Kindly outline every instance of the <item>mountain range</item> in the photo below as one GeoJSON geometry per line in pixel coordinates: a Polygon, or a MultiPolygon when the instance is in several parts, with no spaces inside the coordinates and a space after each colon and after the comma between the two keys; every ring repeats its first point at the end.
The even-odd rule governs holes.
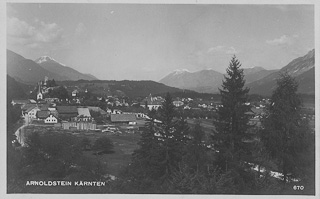
{"type": "MultiPolygon", "coordinates": [[[[190,72],[187,70],[183,69],[181,70],[177,70],[161,79],[159,82],[169,86],[176,87],[182,89],[187,89],[202,93],[218,93],[219,91],[218,89],[221,85],[225,75],[212,69],[207,69],[199,71],[194,72],[190,72]]],[[[252,68],[244,68],[244,72],[246,83],[250,83],[258,80],[278,70],[267,70],[261,67],[254,67],[252,68]]]]}
{"type": "Polygon", "coordinates": [[[15,79],[20,82],[27,84],[33,84],[44,78],[46,75],[50,79],[55,79],[56,81],[71,80],[77,80],[81,79],[88,80],[97,80],[97,78],[91,75],[81,73],[75,70],[56,61],[48,56],[41,57],[34,61],[29,59],[27,59],[20,55],[12,51],[7,50],[7,74],[15,79]]]}
{"type": "MultiPolygon", "coordinates": [[[[304,56],[295,59],[285,66],[279,70],[267,70],[262,67],[244,68],[244,77],[246,81],[246,85],[250,90],[250,94],[258,94],[266,96],[270,96],[272,92],[276,85],[276,81],[280,73],[287,72],[294,77],[295,77],[299,84],[298,93],[307,94],[315,94],[315,73],[314,69],[315,57],[315,53],[314,48],[304,56]]],[[[218,88],[221,87],[222,81],[224,78],[224,74],[218,72],[211,69],[207,70],[203,70],[195,72],[190,72],[184,69],[185,70],[177,70],[171,73],[163,78],[159,82],[169,86],[176,87],[182,89],[187,89],[199,92],[206,93],[217,93],[219,92],[218,88]]]]}
{"type": "Polygon", "coordinates": [[[298,88],[298,93],[307,94],[315,94],[315,50],[313,49],[303,56],[295,59],[282,68],[278,71],[272,73],[254,82],[245,85],[250,88],[250,93],[258,94],[263,95],[271,95],[276,86],[276,81],[281,73],[287,72],[287,73],[295,78],[299,85],[298,88]]]}
{"type": "MultiPolygon", "coordinates": [[[[105,94],[114,94],[119,91],[134,96],[140,96],[165,92],[178,92],[184,90],[190,90],[202,93],[219,93],[218,89],[221,85],[225,75],[211,69],[204,70],[195,72],[191,72],[187,70],[177,70],[160,80],[159,83],[151,81],[110,81],[106,80],[102,82],[90,74],[84,74],[62,64],[50,57],[46,56],[41,57],[34,61],[23,57],[7,49],[7,74],[12,77],[17,81],[24,84],[33,85],[46,76],[50,79],[54,79],[64,84],[71,84],[83,84],[83,88],[89,85],[94,85],[93,90],[104,89],[105,94]],[[100,88],[97,87],[99,84],[100,88]]],[[[315,94],[315,51],[312,50],[304,56],[295,59],[279,70],[267,70],[262,67],[244,68],[244,75],[246,82],[246,86],[250,88],[250,94],[258,94],[266,96],[270,96],[276,85],[276,80],[282,72],[286,71],[291,75],[295,77],[299,84],[298,93],[307,94],[315,94]]]]}
{"type": "Polygon", "coordinates": [[[221,85],[222,80],[224,76],[220,73],[211,69],[206,69],[208,70],[203,70],[195,72],[190,72],[187,70],[177,70],[163,78],[159,82],[169,86],[176,87],[182,89],[187,89],[192,90],[203,93],[213,93],[218,92],[218,86],[211,86],[214,85],[221,85]]]}

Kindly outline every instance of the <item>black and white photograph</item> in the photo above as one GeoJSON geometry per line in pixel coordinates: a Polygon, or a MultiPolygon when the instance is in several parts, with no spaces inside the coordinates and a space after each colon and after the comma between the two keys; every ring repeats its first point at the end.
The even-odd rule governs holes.
{"type": "Polygon", "coordinates": [[[319,197],[319,125],[319,86],[319,70],[314,68],[319,62],[319,5],[314,1],[275,1],[271,4],[264,1],[212,2],[195,0],[180,2],[119,2],[97,1],[49,2],[41,1],[29,2],[9,1],[3,2],[5,15],[4,22],[5,30],[3,50],[4,54],[3,97],[6,108],[3,138],[3,146],[5,195],[9,197],[38,196],[42,194],[72,197],[76,194],[101,194],[105,196],[130,197],[134,194],[152,197],[191,197],[264,196],[310,198],[319,197]]]}

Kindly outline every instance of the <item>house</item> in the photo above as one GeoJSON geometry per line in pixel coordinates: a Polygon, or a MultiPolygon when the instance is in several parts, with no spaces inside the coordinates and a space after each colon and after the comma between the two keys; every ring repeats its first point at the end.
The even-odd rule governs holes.
{"type": "Polygon", "coordinates": [[[25,112],[24,110],[24,115],[26,115],[30,118],[32,119],[36,119],[37,117],[36,115],[39,110],[40,112],[40,108],[36,105],[33,107],[28,108],[25,112]]]}
{"type": "Polygon", "coordinates": [[[54,124],[58,123],[58,119],[52,114],[49,114],[49,116],[45,118],[44,123],[49,124],[54,124]]]}
{"type": "Polygon", "coordinates": [[[56,106],[59,118],[63,119],[70,120],[70,119],[78,116],[78,111],[76,106],[56,106]]]}
{"type": "Polygon", "coordinates": [[[117,109],[115,109],[110,113],[113,114],[122,114],[122,111],[117,109]]]}
{"type": "Polygon", "coordinates": [[[91,115],[89,109],[90,108],[84,108],[81,107],[77,108],[78,113],[77,120],[78,121],[88,121],[92,120],[91,115]]]}
{"type": "Polygon", "coordinates": [[[207,108],[208,106],[209,105],[203,104],[198,104],[198,107],[207,108]]]}
{"type": "Polygon", "coordinates": [[[57,98],[45,98],[44,100],[47,102],[52,103],[61,101],[57,98]]]}
{"type": "Polygon", "coordinates": [[[111,114],[111,122],[116,123],[121,123],[130,124],[128,123],[132,124],[130,123],[136,122],[136,115],[134,114],[111,114]]]}
{"type": "Polygon", "coordinates": [[[146,106],[147,106],[149,110],[155,109],[156,111],[161,105],[162,107],[162,102],[161,98],[159,99],[155,97],[152,97],[151,93],[149,96],[150,97],[148,97],[144,100],[142,101],[140,105],[141,105],[141,106],[146,108],[146,106]]]}
{"type": "Polygon", "coordinates": [[[110,114],[108,115],[112,114],[112,110],[111,109],[108,109],[106,110],[107,114],[110,114]]]}
{"type": "Polygon", "coordinates": [[[72,96],[73,97],[77,97],[79,93],[79,91],[78,90],[74,90],[74,92],[73,90],[71,94],[72,96]]]}
{"type": "Polygon", "coordinates": [[[173,101],[173,105],[177,107],[183,106],[185,104],[181,101],[173,101]]]}

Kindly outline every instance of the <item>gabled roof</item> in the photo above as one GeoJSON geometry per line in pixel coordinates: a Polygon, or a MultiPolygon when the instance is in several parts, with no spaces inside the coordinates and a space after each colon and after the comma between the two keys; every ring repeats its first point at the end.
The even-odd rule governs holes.
{"type": "Polygon", "coordinates": [[[24,112],[28,112],[27,113],[33,110],[34,109],[40,110],[37,106],[35,107],[31,107],[24,112]]]}
{"type": "Polygon", "coordinates": [[[90,112],[91,111],[99,112],[103,115],[106,115],[108,113],[99,107],[88,106],[90,112]]]}
{"type": "Polygon", "coordinates": [[[31,99],[29,99],[29,102],[32,103],[36,104],[37,102],[35,100],[31,99]]]}
{"type": "Polygon", "coordinates": [[[49,104],[43,104],[40,106],[40,110],[43,111],[47,111],[50,106],[49,104]]]}
{"type": "Polygon", "coordinates": [[[89,109],[90,108],[83,108],[79,107],[81,108],[77,108],[78,114],[79,116],[83,115],[81,116],[87,117],[91,117],[91,115],[89,109]]]}
{"type": "Polygon", "coordinates": [[[37,104],[25,104],[21,106],[21,110],[25,111],[31,107],[34,107],[32,108],[37,107],[37,104]]]}
{"type": "Polygon", "coordinates": [[[57,110],[53,110],[55,111],[50,111],[50,114],[56,117],[57,118],[58,118],[58,114],[57,110]]]}
{"type": "Polygon", "coordinates": [[[78,111],[76,106],[57,106],[57,110],[59,114],[78,114],[78,111]]]}
{"type": "Polygon", "coordinates": [[[42,111],[38,111],[36,115],[37,117],[38,118],[43,119],[47,118],[50,114],[50,111],[46,111],[40,110],[42,111]]]}
{"type": "Polygon", "coordinates": [[[38,106],[35,104],[26,104],[24,105],[20,108],[24,111],[25,111],[32,107],[33,108],[38,106]]]}
{"type": "Polygon", "coordinates": [[[54,117],[59,120],[54,114],[50,113],[45,119],[52,115],[54,117]]]}
{"type": "Polygon", "coordinates": [[[111,114],[111,121],[114,122],[127,122],[136,121],[136,117],[135,114],[111,114]]]}

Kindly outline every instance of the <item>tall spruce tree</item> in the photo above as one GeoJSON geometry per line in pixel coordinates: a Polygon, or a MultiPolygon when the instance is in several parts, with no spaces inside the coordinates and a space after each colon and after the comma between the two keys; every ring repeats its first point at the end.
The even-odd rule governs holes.
{"type": "MultiPolygon", "coordinates": [[[[278,169],[283,175],[283,180],[284,184],[294,178],[302,178],[303,169],[301,163],[308,161],[300,159],[308,154],[302,155],[308,151],[308,147],[315,144],[309,143],[315,140],[310,139],[312,136],[307,120],[303,118],[302,113],[301,115],[302,102],[297,93],[298,85],[294,78],[284,72],[277,81],[277,86],[273,93],[267,115],[262,122],[264,128],[261,137],[261,139],[270,156],[274,159],[278,167],[278,169]]],[[[314,164],[314,161],[309,163],[314,164]]]]}
{"type": "Polygon", "coordinates": [[[167,179],[173,171],[178,169],[179,163],[182,159],[186,142],[186,136],[188,129],[186,122],[182,120],[174,120],[175,114],[176,114],[175,109],[171,95],[167,93],[164,101],[159,109],[159,118],[162,122],[161,127],[158,132],[160,135],[160,139],[162,140],[161,144],[163,152],[163,159],[160,164],[163,166],[164,172],[163,179],[167,179]]]}
{"type": "Polygon", "coordinates": [[[245,82],[244,77],[243,70],[240,63],[235,56],[233,56],[227,69],[227,74],[222,84],[222,89],[220,89],[221,101],[222,105],[217,112],[217,117],[214,123],[216,127],[216,130],[213,136],[214,148],[217,152],[217,156],[216,157],[218,166],[224,171],[226,172],[231,169],[233,169],[241,164],[243,165],[248,158],[247,156],[250,154],[250,144],[251,134],[247,134],[247,129],[250,127],[248,123],[250,118],[248,112],[252,111],[250,105],[245,105],[248,101],[248,95],[249,89],[244,87],[245,82]]]}

